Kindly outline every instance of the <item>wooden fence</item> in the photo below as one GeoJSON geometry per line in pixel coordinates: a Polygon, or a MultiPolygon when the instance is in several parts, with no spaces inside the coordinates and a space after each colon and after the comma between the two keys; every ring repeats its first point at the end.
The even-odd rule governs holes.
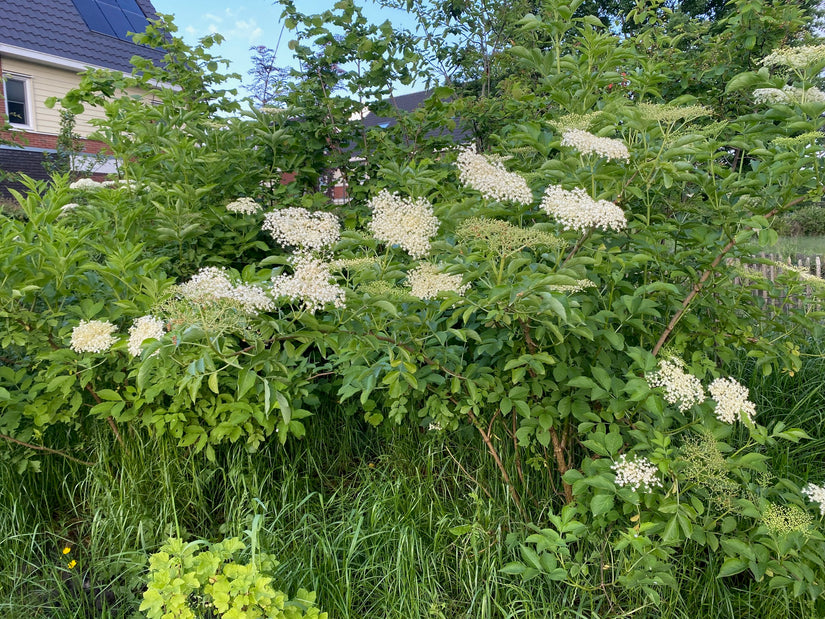
{"type": "MultiPolygon", "coordinates": [[[[769,282],[776,282],[778,276],[786,270],[783,266],[791,268],[795,271],[821,279],[823,272],[822,266],[823,258],[819,255],[811,255],[797,254],[792,257],[783,257],[779,255],[762,253],[759,257],[767,261],[762,264],[751,264],[748,268],[769,282]]],[[[734,283],[753,287],[753,295],[762,297],[766,303],[787,311],[791,308],[802,309],[817,293],[822,295],[822,287],[816,286],[820,290],[815,290],[813,285],[806,285],[804,296],[796,295],[780,294],[778,297],[762,286],[753,286],[753,279],[749,282],[747,277],[736,277],[734,283]]],[[[818,312],[821,308],[818,303],[815,308],[818,312]]]]}

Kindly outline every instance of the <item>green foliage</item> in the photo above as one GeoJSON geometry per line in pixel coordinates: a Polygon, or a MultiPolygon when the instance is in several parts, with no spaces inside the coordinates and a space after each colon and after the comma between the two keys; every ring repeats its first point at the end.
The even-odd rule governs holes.
{"type": "Polygon", "coordinates": [[[814,204],[801,207],[786,215],[777,225],[779,232],[789,236],[820,236],[825,234],[825,208],[820,204],[814,204]]]}
{"type": "MultiPolygon", "coordinates": [[[[800,489],[807,479],[774,469],[770,456],[810,438],[806,429],[763,413],[725,366],[745,355],[755,376],[792,376],[803,369],[802,345],[821,334],[821,283],[789,271],[773,283],[756,279],[757,296],[736,281],[777,238],[772,221],[800,204],[820,200],[823,183],[816,142],[822,128],[825,98],[815,87],[825,57],[796,66],[750,58],[805,22],[795,7],[754,2],[716,24],[729,51],[710,44],[700,24],[690,23],[688,52],[672,63],[654,58],[657,49],[681,50],[664,8],[639,6],[632,14],[639,34],[623,39],[564,3],[551,2],[512,26],[523,44],[499,53],[514,70],[500,97],[450,99],[452,89],[437,89],[421,110],[400,118],[392,132],[365,131],[353,116],[367,98],[378,111],[393,79],[411,80],[415,40],[369,24],[355,5],[344,1],[319,16],[283,4],[305,75],[275,108],[236,112],[209,50],[216,36],[192,48],[171,36],[173,25],[159,21],[139,41],[168,49],[165,65],[138,61],[134,77],[90,71],[62,103],[69,110],[88,103],[106,110],[98,134],[121,160],[122,178],[109,184],[27,181],[28,193],[15,195],[24,217],[1,219],[0,434],[15,447],[2,457],[23,474],[40,466],[35,450],[82,463],[81,453],[45,445],[60,429],[82,435],[91,427],[109,428],[120,446],[126,434],[143,432],[215,463],[236,442],[249,454],[284,448],[338,414],[385,432],[394,426],[486,450],[497,478],[499,498],[519,521],[536,523],[526,537],[515,531],[506,542],[519,555],[485,559],[484,569],[565,584],[582,608],[594,600],[642,599],[657,606],[680,589],[679,567],[692,560],[719,580],[749,576],[761,592],[778,590],[797,607],[816,613],[823,586],[825,538],[800,489]],[[679,79],[721,53],[740,54],[725,58],[715,91],[700,99],[679,79]],[[438,127],[452,127],[458,113],[473,122],[488,152],[449,148],[438,127]],[[320,190],[334,168],[350,183],[350,203],[336,209],[320,190]],[[767,302],[803,298],[801,311],[777,311],[767,302]]],[[[288,604],[264,573],[278,568],[253,547],[250,562],[237,562],[242,543],[230,540],[199,550],[177,538],[152,560],[153,580],[143,606],[155,615],[215,612],[254,617],[253,606],[288,604]]],[[[500,541],[476,491],[472,514],[441,527],[479,552],[500,541]]],[[[344,573],[356,562],[363,521],[350,515],[332,547],[346,546],[344,573]]],[[[341,607],[354,608],[348,583],[341,607]]]]}
{"type": "Polygon", "coordinates": [[[196,542],[185,543],[178,538],[168,540],[149,560],[149,581],[140,610],[145,612],[148,618],[175,617],[186,619],[207,616],[221,617],[227,619],[295,619],[306,618],[325,619],[328,615],[315,608],[315,594],[304,590],[299,590],[295,598],[290,599],[272,586],[273,579],[269,574],[277,564],[272,556],[254,552],[249,563],[238,563],[235,558],[247,547],[237,538],[231,538],[199,548],[200,544],[196,542]]]}

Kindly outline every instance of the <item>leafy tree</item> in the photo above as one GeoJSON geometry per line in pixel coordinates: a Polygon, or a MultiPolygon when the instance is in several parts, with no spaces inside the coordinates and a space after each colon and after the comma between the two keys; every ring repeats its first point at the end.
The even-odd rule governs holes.
{"type": "Polygon", "coordinates": [[[273,103],[285,94],[288,87],[290,72],[288,68],[275,66],[276,56],[276,51],[265,46],[256,46],[249,49],[254,52],[252,59],[254,67],[247,72],[252,78],[252,82],[248,87],[252,93],[253,99],[259,107],[265,107],[273,103]]]}

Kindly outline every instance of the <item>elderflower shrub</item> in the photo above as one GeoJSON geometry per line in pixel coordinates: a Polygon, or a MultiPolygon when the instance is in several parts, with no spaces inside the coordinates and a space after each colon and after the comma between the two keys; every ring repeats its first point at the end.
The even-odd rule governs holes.
{"type": "Polygon", "coordinates": [[[593,228],[620,231],[626,227],[627,223],[626,217],[621,208],[612,203],[605,200],[594,200],[582,189],[566,190],[556,185],[549,185],[546,190],[540,207],[549,215],[558,221],[565,230],[573,230],[579,232],[586,232],[593,228]]]}
{"type": "Polygon", "coordinates": [[[262,229],[270,233],[279,244],[295,247],[301,250],[313,250],[318,251],[334,245],[340,239],[340,224],[335,214],[320,212],[311,212],[306,209],[297,207],[292,207],[266,213],[262,229]]]}
{"type": "Polygon", "coordinates": [[[752,422],[756,412],[755,405],[749,399],[749,390],[733,378],[716,378],[708,388],[711,398],[716,402],[715,413],[718,419],[725,423],[733,423],[738,420],[752,422]]]}
{"type": "Polygon", "coordinates": [[[150,339],[160,340],[165,335],[165,325],[163,321],[150,315],[137,318],[129,329],[128,351],[133,357],[140,356],[144,341],[150,339]]]}
{"type": "Polygon", "coordinates": [[[456,161],[461,182],[466,186],[476,190],[486,199],[502,202],[513,202],[519,204],[528,205],[533,202],[533,194],[524,178],[517,173],[507,171],[501,159],[492,156],[477,153],[474,144],[460,151],[456,161]]]}
{"type": "Polygon", "coordinates": [[[423,258],[430,252],[430,240],[437,234],[440,222],[433,212],[432,206],[423,198],[412,199],[399,197],[383,189],[379,194],[371,199],[368,204],[373,216],[367,228],[377,240],[391,246],[396,244],[414,258],[423,258]]]}
{"type": "MultiPolygon", "coordinates": [[[[101,207],[58,218],[71,194],[66,180],[50,188],[31,183],[17,220],[0,220],[2,351],[0,418],[3,429],[24,441],[88,415],[177,437],[181,448],[215,457],[213,445],[240,442],[250,453],[266,442],[300,439],[312,414],[360,414],[369,424],[394,423],[409,428],[440,426],[467,450],[487,450],[506,490],[511,512],[542,527],[524,541],[524,563],[505,571],[567,583],[569,591],[597,591],[624,600],[621,588],[635,589],[654,605],[663,587],[677,587],[681,557],[699,546],[721,581],[734,574],[749,573],[761,595],[774,586],[781,594],[815,600],[823,593],[825,549],[820,522],[776,544],[764,527],[769,505],[805,505],[803,497],[820,497],[810,486],[805,495],[767,454],[785,442],[805,440],[804,429],[759,425],[747,392],[719,382],[721,403],[699,402],[695,381],[682,377],[685,388],[669,390],[647,379],[658,371],[662,350],[671,350],[701,376],[727,374],[711,361],[747,353],[756,373],[798,370],[803,360],[795,347],[815,323],[787,303],[788,312],[771,312],[771,294],[764,281],[753,285],[769,299],[736,282],[729,259],[742,263],[775,240],[770,226],[776,214],[820,197],[825,179],[813,153],[765,148],[781,138],[816,132],[822,124],[816,106],[779,106],[709,123],[702,110],[640,109],[635,94],[649,98],[643,70],[633,77],[633,94],[601,98],[616,63],[586,62],[582,54],[597,53],[574,23],[560,44],[565,74],[553,74],[553,63],[527,69],[551,74],[524,99],[535,97],[548,119],[522,116],[490,135],[503,155],[446,152],[419,144],[369,144],[376,151],[340,211],[348,232],[323,211],[329,199],[315,190],[336,153],[326,144],[311,154],[318,128],[290,109],[254,124],[213,131],[199,119],[220,122],[200,106],[175,126],[174,106],[153,108],[163,122],[146,123],[143,108],[126,100],[107,106],[111,134],[129,138],[113,143],[146,194],[119,196],[108,190],[85,196],[101,207]],[[141,356],[122,356],[118,347],[86,360],[58,346],[77,318],[106,315],[113,325],[151,314],[169,331],[158,341],[141,343],[141,356]],[[449,264],[450,285],[464,294],[438,303],[412,295],[404,278],[425,258],[431,264],[449,264]],[[220,213],[234,196],[262,194],[285,208],[263,221],[275,248],[260,241],[260,229],[220,213]],[[580,128],[622,137],[621,144],[574,134],[561,149],[552,123],[575,114],[580,128]],[[199,131],[210,140],[209,157],[191,152],[191,135],[199,131]],[[528,496],[536,475],[557,490],[535,499],[528,496]],[[299,173],[298,185],[280,185],[277,169],[299,173]],[[148,154],[179,167],[145,166],[148,154]],[[180,138],[154,143],[157,127],[180,138]],[[528,188],[546,193],[540,207],[528,188]],[[529,171],[529,185],[512,170],[529,171]]],[[[423,135],[451,119],[437,109],[427,110],[432,125],[413,125],[423,135]]],[[[731,91],[764,85],[764,76],[751,75],[731,91]]],[[[610,49],[623,44],[591,30],[610,49]]],[[[633,62],[645,62],[630,46],[622,49],[633,62]]],[[[201,106],[188,91],[185,105],[201,106]]]]}
{"type": "Polygon", "coordinates": [[[116,326],[108,321],[92,320],[88,321],[82,319],[79,324],[73,328],[71,336],[70,348],[78,353],[90,352],[95,353],[103,352],[109,349],[118,339],[112,334],[116,331],[116,326]]]}
{"type": "Polygon", "coordinates": [[[630,156],[627,146],[620,140],[596,136],[586,131],[574,128],[563,131],[561,143],[562,146],[574,148],[584,154],[595,154],[608,160],[614,159],[615,160],[628,161],[630,156]]]}
{"type": "Polygon", "coordinates": [[[411,294],[419,299],[426,300],[436,298],[440,293],[449,292],[460,295],[464,294],[471,284],[462,284],[462,276],[440,272],[438,264],[424,263],[407,273],[407,284],[411,290],[411,294]]]}

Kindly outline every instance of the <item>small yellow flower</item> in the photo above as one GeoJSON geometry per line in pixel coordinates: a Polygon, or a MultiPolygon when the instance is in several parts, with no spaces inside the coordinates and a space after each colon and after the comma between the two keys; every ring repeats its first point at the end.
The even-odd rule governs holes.
{"type": "Polygon", "coordinates": [[[62,554],[64,555],[68,554],[71,550],[72,549],[68,546],[67,546],[62,549],[62,554]]]}
{"type": "Polygon", "coordinates": [[[68,567],[69,569],[73,569],[77,564],[77,560],[73,560],[68,563],[68,567]]]}

